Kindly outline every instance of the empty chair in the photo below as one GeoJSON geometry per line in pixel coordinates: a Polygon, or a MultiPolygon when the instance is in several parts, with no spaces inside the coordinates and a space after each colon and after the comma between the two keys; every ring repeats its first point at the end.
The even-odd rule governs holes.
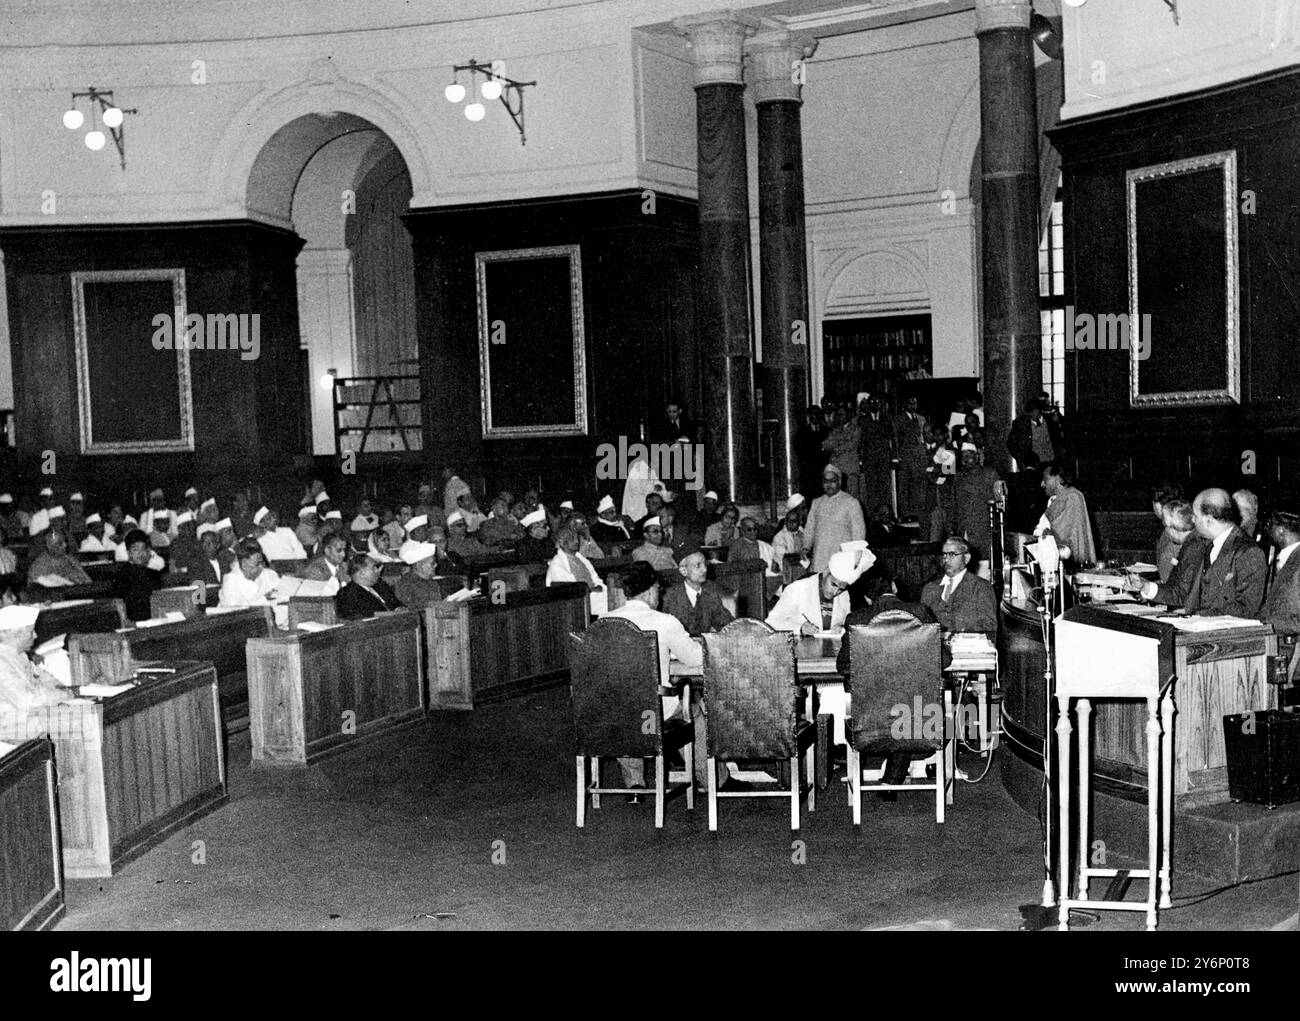
{"type": "Polygon", "coordinates": [[[761,621],[742,618],[729,623],[721,631],[703,635],[705,653],[704,672],[708,760],[709,829],[717,830],[717,799],[723,797],[786,797],[790,801],[792,829],[798,830],[800,801],[806,792],[809,811],[815,810],[815,722],[798,717],[804,696],[797,682],[794,635],[776,631],[761,621]],[[789,786],[768,789],[727,791],[718,790],[717,771],[719,761],[768,760],[789,763],[789,786]],[[804,760],[804,770],[799,769],[801,755],[804,760]]]}
{"type": "Polygon", "coordinates": [[[849,795],[854,825],[861,825],[861,791],[935,790],[936,820],[942,824],[948,795],[948,743],[952,738],[951,715],[943,694],[942,642],[938,623],[922,623],[910,613],[891,609],[866,624],[848,626],[844,640],[850,642],[850,704],[846,725],[849,795]],[[906,772],[900,782],[863,785],[861,757],[894,756],[908,760],[934,755],[937,750],[934,782],[907,782],[906,772]]]}
{"type": "MultiPolygon", "coordinates": [[[[685,791],[688,810],[694,807],[693,722],[677,720],[665,722],[662,707],[657,639],[654,632],[644,631],[626,619],[601,618],[582,632],[570,632],[571,697],[576,729],[576,767],[577,827],[584,827],[588,796],[596,809],[602,793],[638,794],[644,790],[631,788],[600,787],[600,757],[655,758],[655,828],[662,828],[666,797],[685,791]],[[668,790],[665,749],[681,749],[685,761],[687,782],[668,790]]],[[[683,692],[684,705],[689,706],[689,688],[683,692]]]]}

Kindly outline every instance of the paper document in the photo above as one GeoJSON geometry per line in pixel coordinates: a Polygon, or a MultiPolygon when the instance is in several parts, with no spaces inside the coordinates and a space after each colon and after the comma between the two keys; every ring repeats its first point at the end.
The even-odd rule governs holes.
{"type": "Polygon", "coordinates": [[[1129,566],[1127,570],[1136,573],[1141,573],[1145,574],[1152,573],[1158,573],[1159,568],[1156,565],[1143,562],[1138,562],[1129,566]]]}
{"type": "Polygon", "coordinates": [[[46,604],[41,607],[42,612],[48,610],[54,610],[83,605],[88,605],[94,601],[90,599],[80,599],[76,600],[67,600],[54,602],[46,604]]]}
{"type": "Polygon", "coordinates": [[[464,588],[446,597],[445,601],[454,602],[465,601],[476,597],[481,594],[475,589],[464,588]]]}
{"type": "Polygon", "coordinates": [[[325,624],[321,622],[313,621],[302,621],[297,626],[298,630],[311,633],[319,632],[343,626],[342,624],[325,624]]]}
{"type": "Polygon", "coordinates": [[[47,574],[34,579],[34,583],[43,587],[51,588],[72,586],[74,583],[70,580],[57,575],[47,574]]]}
{"type": "Polygon", "coordinates": [[[170,611],[160,618],[154,618],[137,621],[136,628],[147,628],[159,626],[184,620],[184,614],[178,611],[170,611]]]}
{"type": "Polygon", "coordinates": [[[821,639],[839,639],[843,637],[845,630],[843,626],[840,627],[816,631],[813,637],[821,639]]]}
{"type": "Polygon", "coordinates": [[[1224,615],[1226,616],[1163,616],[1156,618],[1162,622],[1167,623],[1182,631],[1196,633],[1203,633],[1229,629],[1267,626],[1260,621],[1224,615]]]}
{"type": "Polygon", "coordinates": [[[111,697],[133,689],[134,685],[111,685],[93,684],[81,686],[78,690],[81,696],[85,697],[104,698],[111,697]]]}

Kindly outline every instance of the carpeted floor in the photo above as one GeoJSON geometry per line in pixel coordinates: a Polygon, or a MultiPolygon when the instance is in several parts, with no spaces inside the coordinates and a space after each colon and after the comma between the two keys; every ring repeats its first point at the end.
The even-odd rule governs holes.
{"type": "MultiPolygon", "coordinates": [[[[960,784],[946,823],[937,827],[929,794],[902,795],[894,804],[865,798],[862,828],[853,829],[842,785],[834,781],[797,834],[790,831],[787,804],[774,798],[723,802],[718,834],[709,834],[704,798],[690,814],[681,798],[670,802],[663,831],[653,829],[653,806],[607,797],[582,830],[575,828],[567,689],[556,688],[470,713],[438,714],[420,730],[411,730],[304,770],[250,770],[247,733],[230,744],[230,803],[134,861],[112,879],[70,882],[63,929],[803,929],[1016,929],[1020,904],[1038,900],[1042,883],[1039,826],[1004,793],[995,767],[980,785],[960,784]]],[[[1288,924],[1297,909],[1297,878],[1293,876],[1252,884],[1161,914],[1161,929],[1267,929],[1288,924]]],[[[1091,930],[1141,929],[1141,917],[1109,913],[1091,930]]],[[[1191,899],[1210,885],[1175,875],[1175,902],[1191,899]]]]}

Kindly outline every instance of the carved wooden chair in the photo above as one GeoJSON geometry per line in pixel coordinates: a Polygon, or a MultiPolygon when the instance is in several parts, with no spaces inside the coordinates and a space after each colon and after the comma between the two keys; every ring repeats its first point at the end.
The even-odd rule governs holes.
{"type": "Polygon", "coordinates": [[[945,804],[951,803],[948,761],[953,732],[951,714],[943,693],[942,646],[939,624],[924,624],[908,613],[896,610],[883,613],[866,625],[849,625],[843,640],[850,642],[850,705],[846,723],[848,794],[855,826],[860,825],[862,791],[934,790],[937,823],[944,823],[945,804]],[[864,784],[861,759],[902,753],[912,758],[935,757],[935,781],[864,784]],[[914,717],[918,704],[922,709],[919,719],[914,717]]]}
{"type": "Polygon", "coordinates": [[[799,829],[801,799],[806,793],[809,811],[815,810],[815,779],[816,723],[798,716],[805,697],[797,682],[794,635],[775,631],[762,621],[739,618],[718,632],[703,635],[708,765],[709,829],[717,830],[717,800],[729,797],[784,797],[790,800],[791,829],[799,829]],[[717,761],[779,760],[789,765],[789,785],[755,790],[719,791],[717,761]]]}
{"type": "MultiPolygon", "coordinates": [[[[641,789],[602,787],[600,783],[600,758],[605,757],[653,758],[655,762],[655,827],[662,828],[666,798],[685,792],[688,810],[694,807],[693,722],[663,719],[657,636],[622,618],[601,618],[582,632],[570,632],[571,698],[575,722],[577,826],[584,827],[588,797],[593,808],[600,808],[600,794],[645,794],[641,789]],[[680,749],[685,760],[687,782],[668,788],[665,750],[680,749]]],[[[683,692],[683,705],[689,706],[689,686],[683,692]]]]}

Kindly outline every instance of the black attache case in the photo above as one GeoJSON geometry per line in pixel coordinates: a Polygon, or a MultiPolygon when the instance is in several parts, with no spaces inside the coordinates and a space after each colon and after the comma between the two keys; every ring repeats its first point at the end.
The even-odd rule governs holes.
{"type": "Polygon", "coordinates": [[[1230,798],[1235,802],[1243,801],[1264,805],[1271,809],[1283,804],[1300,801],[1300,713],[1276,709],[1223,716],[1230,798]]]}

